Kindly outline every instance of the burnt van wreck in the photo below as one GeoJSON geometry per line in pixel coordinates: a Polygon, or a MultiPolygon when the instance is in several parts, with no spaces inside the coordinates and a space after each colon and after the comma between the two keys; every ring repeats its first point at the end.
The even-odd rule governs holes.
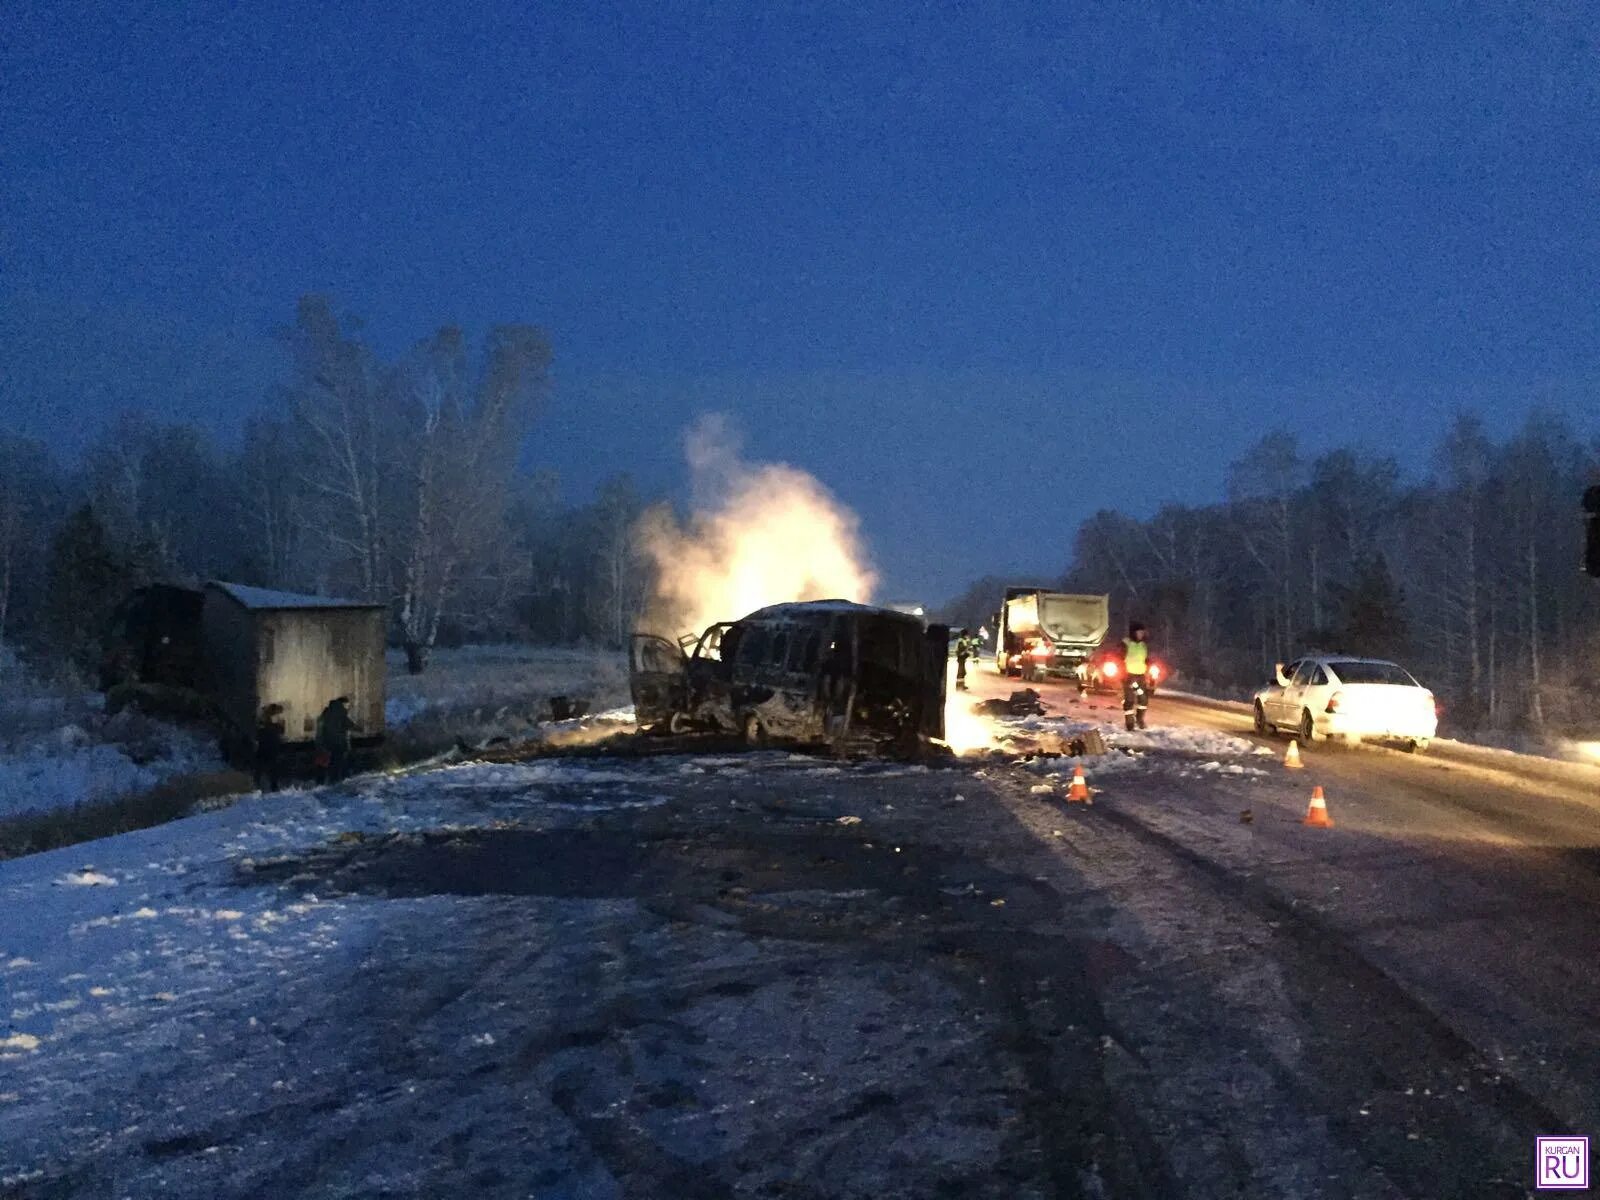
{"type": "Polygon", "coordinates": [[[774,604],[735,621],[716,624],[676,645],[661,637],[637,633],[631,641],[630,686],[640,726],[657,732],[737,734],[751,745],[778,743],[827,746],[842,751],[911,748],[924,741],[943,738],[948,631],[905,614],[840,600],[774,604]]]}

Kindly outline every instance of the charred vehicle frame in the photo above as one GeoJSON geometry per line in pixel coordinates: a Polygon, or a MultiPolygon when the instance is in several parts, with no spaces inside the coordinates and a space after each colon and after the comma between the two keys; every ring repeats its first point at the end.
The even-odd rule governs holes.
{"type": "Polygon", "coordinates": [[[948,629],[893,611],[840,600],[780,604],[760,609],[736,621],[718,623],[675,644],[656,635],[634,634],[630,649],[630,682],[638,720],[642,727],[679,734],[708,731],[737,734],[753,745],[775,742],[867,748],[943,738],[948,629]]]}

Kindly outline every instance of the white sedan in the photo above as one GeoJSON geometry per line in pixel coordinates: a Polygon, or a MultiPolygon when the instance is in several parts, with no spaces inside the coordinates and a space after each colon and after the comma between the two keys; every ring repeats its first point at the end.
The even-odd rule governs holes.
{"type": "Polygon", "coordinates": [[[1403,739],[1414,750],[1424,750],[1437,732],[1437,709],[1434,696],[1400,666],[1384,660],[1329,655],[1304,658],[1277,669],[1277,682],[1255,693],[1253,708],[1256,731],[1263,734],[1281,729],[1293,732],[1307,745],[1320,736],[1356,740],[1366,737],[1403,739]]]}

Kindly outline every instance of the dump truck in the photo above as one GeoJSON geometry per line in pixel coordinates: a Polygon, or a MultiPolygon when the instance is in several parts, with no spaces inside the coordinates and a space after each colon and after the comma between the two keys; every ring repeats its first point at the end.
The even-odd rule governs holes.
{"type": "Polygon", "coordinates": [[[269,703],[279,705],[286,751],[310,750],[318,717],[330,700],[346,696],[358,746],[381,742],[385,731],[386,665],[384,656],[387,606],[215,581],[198,588],[157,585],[136,590],[115,611],[99,676],[109,709],[131,706],[162,715],[196,720],[214,729],[228,758],[239,762],[249,755],[260,710],[269,703]]]}
{"type": "Polygon", "coordinates": [[[1071,679],[1082,691],[1089,685],[1087,662],[1100,646],[1109,628],[1109,595],[1068,594],[1027,587],[1007,587],[1003,604],[996,618],[997,628],[995,665],[998,673],[1037,682],[1053,679],[1071,679]]]}

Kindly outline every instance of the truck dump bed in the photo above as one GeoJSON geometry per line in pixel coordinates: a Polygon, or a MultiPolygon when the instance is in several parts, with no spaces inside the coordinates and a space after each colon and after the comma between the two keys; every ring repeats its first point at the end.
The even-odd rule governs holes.
{"type": "Polygon", "coordinates": [[[1029,592],[1007,600],[1007,625],[1012,632],[1023,635],[1041,631],[1053,642],[1097,649],[1109,629],[1109,598],[1104,595],[1079,595],[1044,592],[1029,592]]]}
{"type": "Polygon", "coordinates": [[[1109,596],[1056,593],[1037,588],[1015,587],[1006,589],[1005,602],[999,616],[999,633],[996,650],[996,669],[1001,673],[1035,680],[1074,677],[1084,686],[1086,662],[1100,645],[1109,628],[1109,596]]]}

